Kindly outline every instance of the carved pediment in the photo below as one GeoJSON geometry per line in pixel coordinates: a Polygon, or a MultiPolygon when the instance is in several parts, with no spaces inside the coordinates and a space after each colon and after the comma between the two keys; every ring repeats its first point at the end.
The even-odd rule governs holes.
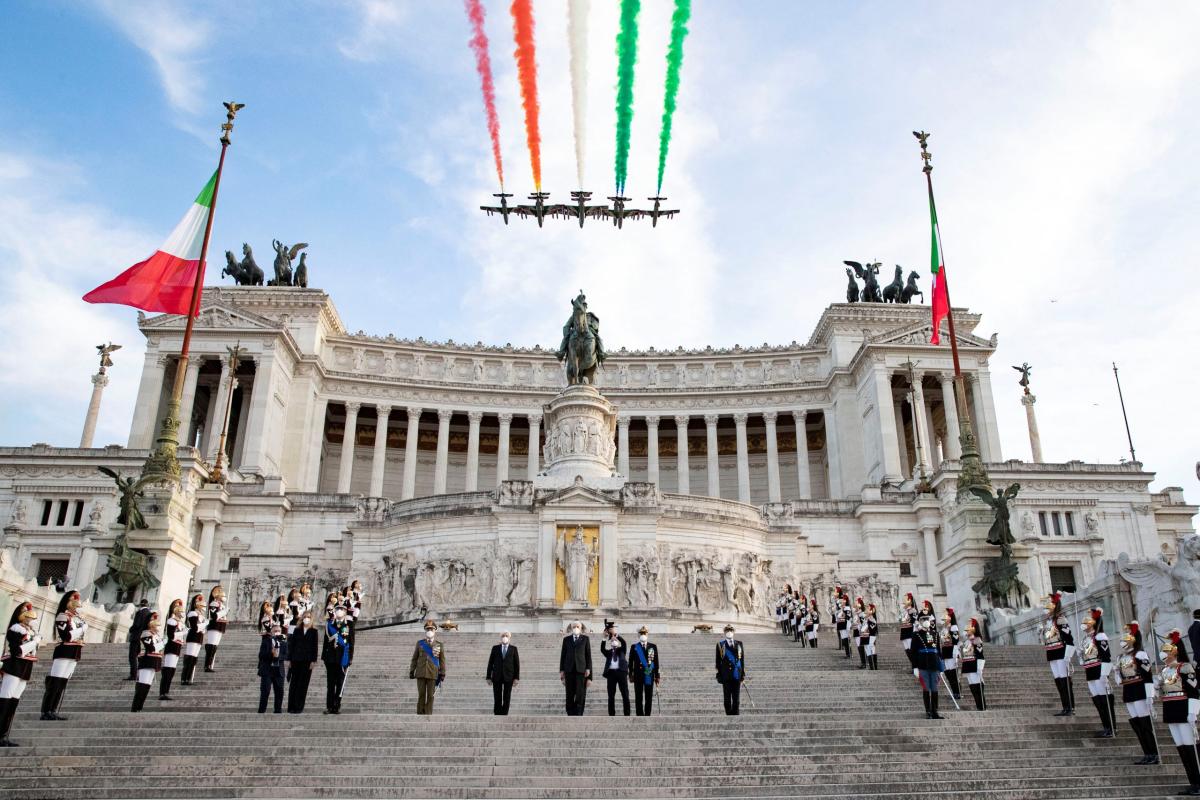
{"type": "MultiPolygon", "coordinates": [[[[264,316],[220,303],[214,304],[203,304],[194,325],[198,328],[240,330],[275,331],[281,330],[284,326],[264,316]]],[[[143,331],[184,329],[186,320],[182,315],[162,314],[147,318],[139,323],[143,331]]]]}
{"type": "MultiPolygon", "coordinates": [[[[910,325],[894,329],[870,337],[870,344],[883,345],[929,345],[932,335],[932,326],[929,321],[918,325],[910,325]]],[[[993,350],[997,345],[997,339],[995,335],[989,340],[967,333],[957,333],[957,340],[960,347],[993,350]]],[[[948,341],[948,330],[944,323],[942,329],[942,335],[943,341],[948,341]]]]}
{"type": "Polygon", "coordinates": [[[610,507],[619,505],[619,500],[609,493],[586,486],[578,478],[573,485],[562,489],[539,492],[535,504],[547,506],[576,506],[583,505],[606,506],[610,507]]]}

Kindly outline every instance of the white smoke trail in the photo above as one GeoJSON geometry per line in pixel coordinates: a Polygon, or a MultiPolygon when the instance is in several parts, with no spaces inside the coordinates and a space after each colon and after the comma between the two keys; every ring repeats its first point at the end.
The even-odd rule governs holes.
{"type": "Polygon", "coordinates": [[[568,31],[575,148],[579,188],[583,189],[586,143],[587,93],[587,31],[590,0],[569,0],[568,9],[568,31]]]}

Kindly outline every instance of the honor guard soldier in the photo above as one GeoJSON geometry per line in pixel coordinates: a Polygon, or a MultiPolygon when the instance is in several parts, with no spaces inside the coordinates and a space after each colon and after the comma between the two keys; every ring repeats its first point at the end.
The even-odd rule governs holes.
{"type": "Polygon", "coordinates": [[[1124,702],[1129,716],[1129,722],[1137,737],[1143,752],[1143,758],[1134,763],[1138,765],[1151,765],[1160,763],[1157,741],[1153,726],[1152,711],[1153,678],[1150,659],[1144,651],[1138,623],[1134,622],[1125,626],[1125,634],[1122,638],[1122,654],[1118,660],[1117,668],[1124,702]]]}
{"type": "Polygon", "coordinates": [[[661,665],[656,644],[649,641],[649,630],[644,624],[639,630],[639,639],[631,648],[629,680],[633,683],[635,696],[635,708],[637,716],[651,716],[654,692],[661,679],[661,665]]]}
{"type": "Polygon", "coordinates": [[[187,626],[184,614],[184,600],[176,599],[170,605],[163,635],[165,645],[161,671],[159,701],[168,701],[172,699],[169,694],[170,688],[185,642],[187,634],[187,626]]]}
{"type": "Polygon", "coordinates": [[[258,629],[261,637],[270,637],[272,628],[275,623],[275,618],[271,603],[264,600],[260,606],[258,629]]]}
{"type": "Polygon", "coordinates": [[[839,640],[839,648],[843,650],[846,659],[850,659],[849,627],[851,614],[847,601],[840,587],[835,588],[834,606],[832,614],[839,640]]]}
{"type": "Polygon", "coordinates": [[[281,628],[285,629],[288,624],[289,611],[287,597],[283,594],[279,594],[274,605],[273,614],[274,620],[281,628]]]}
{"type": "Polygon", "coordinates": [[[417,715],[431,715],[433,711],[434,697],[436,690],[445,679],[446,671],[445,651],[443,645],[436,640],[437,627],[433,620],[427,620],[424,626],[425,636],[416,644],[410,667],[410,679],[416,679],[418,688],[417,715]]]}
{"type": "Polygon", "coordinates": [[[301,612],[311,612],[316,619],[315,603],[313,598],[312,589],[309,584],[304,584],[301,588],[301,612]]]}
{"type": "Polygon", "coordinates": [[[493,688],[494,702],[494,715],[508,715],[512,689],[519,683],[520,675],[519,651],[511,643],[511,632],[503,631],[500,637],[500,642],[492,647],[484,679],[493,688]]]}
{"type": "Polygon", "coordinates": [[[958,646],[958,659],[962,674],[966,677],[968,685],[978,711],[985,711],[987,707],[983,673],[985,665],[984,647],[977,619],[973,618],[968,623],[966,631],[958,646]]]}
{"type": "Polygon", "coordinates": [[[782,634],[787,635],[786,615],[786,609],[787,599],[790,593],[790,586],[788,590],[782,592],[777,596],[775,610],[775,620],[782,634]]]}
{"type": "Polygon", "coordinates": [[[37,615],[31,602],[25,602],[18,605],[11,616],[5,637],[4,656],[2,662],[3,674],[0,680],[0,747],[14,747],[18,745],[9,738],[13,720],[23,692],[32,674],[33,667],[37,660],[37,649],[41,640],[33,628],[37,615]]]}
{"type": "Polygon", "coordinates": [[[740,715],[740,691],[742,683],[746,677],[744,645],[741,641],[735,639],[733,626],[728,624],[724,628],[724,639],[716,645],[716,663],[717,679],[723,686],[724,707],[726,715],[740,715]]]}
{"type": "Polygon", "coordinates": [[[299,588],[294,588],[289,592],[288,601],[288,618],[286,631],[289,637],[293,634],[296,628],[300,626],[301,620],[303,614],[302,603],[302,596],[299,588]]]}
{"type": "Polygon", "coordinates": [[[912,667],[913,661],[911,651],[911,642],[914,626],[917,616],[917,610],[912,592],[906,593],[899,617],[899,627],[901,644],[912,667]]]}
{"type": "Polygon", "coordinates": [[[1111,692],[1111,686],[1109,678],[1112,668],[1111,650],[1108,638],[1103,629],[1103,609],[1093,608],[1081,623],[1083,637],[1079,654],[1080,665],[1083,667],[1089,691],[1104,728],[1096,734],[1096,738],[1113,738],[1115,734],[1115,699],[1111,692]]]}
{"type": "Polygon", "coordinates": [[[853,625],[853,631],[855,636],[858,653],[860,657],[860,669],[867,669],[867,664],[866,648],[869,637],[867,621],[867,610],[862,596],[855,598],[853,625]]]}
{"type": "Polygon", "coordinates": [[[877,611],[875,604],[871,603],[866,608],[864,620],[864,626],[866,633],[866,638],[864,649],[869,670],[878,670],[878,664],[876,648],[878,634],[877,611]]]}
{"type": "Polygon", "coordinates": [[[807,641],[806,632],[808,605],[806,596],[801,594],[797,596],[795,603],[795,615],[796,627],[794,641],[800,642],[803,648],[807,646],[807,641]]]}
{"type": "Polygon", "coordinates": [[[78,612],[81,602],[80,594],[75,590],[64,594],[60,601],[55,619],[55,637],[58,642],[53,652],[53,659],[49,674],[46,678],[40,720],[67,720],[58,713],[67,685],[73,674],[81,656],[87,627],[86,623],[78,612]]]}
{"type": "Polygon", "coordinates": [[[217,651],[227,626],[228,608],[223,587],[217,585],[211,589],[208,606],[208,625],[205,635],[204,643],[205,651],[205,672],[215,672],[215,662],[217,651]]]}
{"type": "Polygon", "coordinates": [[[183,668],[181,679],[181,685],[193,685],[194,677],[201,645],[204,642],[208,623],[208,617],[203,594],[195,594],[192,599],[192,604],[185,618],[188,631],[184,645],[183,668]]]}
{"type": "Polygon", "coordinates": [[[615,694],[618,689],[622,697],[623,716],[630,716],[630,707],[628,687],[629,675],[628,649],[625,640],[617,634],[617,623],[606,620],[604,635],[600,647],[604,665],[602,676],[606,678],[609,716],[615,716],[615,694]]]}
{"type": "Polygon", "coordinates": [[[818,645],[818,635],[820,619],[818,605],[815,597],[811,599],[806,625],[806,633],[808,640],[808,646],[815,649],[818,645]]]}
{"type": "Polygon", "coordinates": [[[138,660],[138,667],[134,698],[131,709],[132,712],[140,712],[151,689],[155,674],[160,671],[165,647],[164,639],[160,634],[159,618],[157,612],[152,612],[147,628],[140,636],[141,650],[138,660]]]}
{"type": "Polygon", "coordinates": [[[1045,652],[1060,698],[1062,709],[1056,716],[1069,716],[1074,714],[1073,688],[1070,681],[1070,660],[1074,650],[1073,634],[1061,607],[1061,594],[1056,592],[1046,598],[1044,606],[1047,611],[1047,617],[1043,624],[1042,632],[1045,652]]]}
{"type": "Polygon", "coordinates": [[[348,627],[345,617],[345,609],[335,607],[326,623],[322,649],[322,660],[325,665],[327,677],[327,689],[325,714],[339,714],[349,658],[348,643],[348,627]]]}
{"type": "Polygon", "coordinates": [[[1200,704],[1200,684],[1195,670],[1189,660],[1182,633],[1178,630],[1172,630],[1168,635],[1160,655],[1164,665],[1160,672],[1159,694],[1162,700],[1163,720],[1168,726],[1189,782],[1189,787],[1179,794],[1190,796],[1200,795],[1200,759],[1197,752],[1196,722],[1197,708],[1200,704]]]}
{"type": "Polygon", "coordinates": [[[563,639],[560,657],[560,680],[565,688],[565,708],[568,716],[582,716],[584,712],[587,686],[591,684],[591,655],[589,638],[582,634],[582,623],[577,620],[570,624],[570,633],[563,639]]]}
{"type": "Polygon", "coordinates": [[[927,719],[945,719],[938,714],[938,685],[942,667],[938,637],[935,623],[932,616],[921,616],[918,621],[913,633],[912,644],[914,666],[921,685],[927,719]]]}
{"type": "Polygon", "coordinates": [[[961,692],[958,674],[957,652],[960,641],[960,632],[954,608],[947,607],[942,618],[943,623],[940,633],[940,652],[943,662],[943,672],[955,700],[961,699],[961,692]]]}

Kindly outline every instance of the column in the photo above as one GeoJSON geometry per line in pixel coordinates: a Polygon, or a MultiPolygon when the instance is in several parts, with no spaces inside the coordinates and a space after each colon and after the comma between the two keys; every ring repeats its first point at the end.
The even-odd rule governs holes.
{"type": "Polygon", "coordinates": [[[147,350],[141,380],[138,391],[128,444],[130,449],[141,449],[150,448],[157,432],[159,403],[161,397],[165,372],[165,362],[155,350],[147,350]]]}
{"type": "Polygon", "coordinates": [[[213,569],[213,554],[215,538],[216,520],[210,519],[201,521],[202,526],[199,550],[202,559],[197,566],[196,573],[197,580],[203,580],[216,574],[217,570],[213,569]]]}
{"type": "Polygon", "coordinates": [[[968,375],[969,385],[971,389],[972,421],[981,458],[985,463],[994,461],[987,428],[987,421],[984,414],[984,404],[983,393],[978,374],[968,375]]]}
{"type": "Polygon", "coordinates": [[[76,568],[72,576],[72,583],[81,593],[81,597],[90,597],[89,593],[82,591],[92,585],[96,575],[96,569],[98,561],[98,555],[92,537],[85,534],[82,539],[82,547],[76,568]]]}
{"type": "Polygon", "coordinates": [[[245,430],[240,435],[243,441],[242,470],[259,473],[265,469],[265,456],[268,443],[266,439],[266,420],[272,394],[274,355],[264,353],[255,357],[256,367],[250,401],[250,409],[245,430]]]}
{"type": "Polygon", "coordinates": [[[92,448],[103,391],[109,382],[108,376],[101,371],[91,376],[93,388],[85,420],[85,424],[81,437],[80,448],[92,448]]]}
{"type": "Polygon", "coordinates": [[[630,478],[629,471],[629,431],[630,419],[627,417],[618,417],[618,473],[623,476],[628,480],[630,478]]]}
{"type": "Polygon", "coordinates": [[[895,413],[895,403],[892,392],[890,371],[881,365],[874,368],[874,379],[876,391],[876,407],[879,413],[882,475],[882,480],[899,481],[902,477],[902,467],[900,457],[898,423],[895,413]]]}
{"type": "Polygon", "coordinates": [[[943,405],[946,427],[945,450],[945,458],[953,460],[961,459],[961,446],[959,438],[959,423],[956,404],[953,373],[944,373],[940,376],[942,391],[943,405]]]}
{"type": "Polygon", "coordinates": [[[707,462],[708,496],[720,498],[719,452],[718,445],[718,427],[719,415],[709,414],[704,417],[706,425],[706,450],[707,462]]]}
{"type": "Polygon", "coordinates": [[[499,426],[499,436],[498,440],[496,474],[497,485],[502,482],[508,480],[509,469],[510,427],[513,415],[501,412],[498,416],[499,426]]]}
{"type": "Polygon", "coordinates": [[[835,409],[830,408],[822,410],[826,439],[826,458],[828,466],[827,484],[830,499],[842,499],[845,494],[841,469],[841,454],[839,449],[835,409]]]}
{"type": "Polygon", "coordinates": [[[376,406],[377,420],[375,435],[369,497],[383,497],[384,474],[386,462],[386,444],[391,407],[386,405],[376,406]]]}
{"type": "Polygon", "coordinates": [[[227,421],[225,414],[230,391],[229,382],[231,378],[228,360],[222,358],[220,378],[211,393],[211,398],[205,426],[205,440],[203,444],[203,453],[210,462],[215,461],[216,453],[222,428],[227,421]]]}
{"type": "Polygon", "coordinates": [[[184,446],[190,446],[193,440],[191,436],[193,411],[199,371],[203,361],[203,356],[189,358],[185,374],[185,379],[182,391],[180,410],[180,424],[177,443],[184,446]]]}
{"type": "Polygon", "coordinates": [[[678,483],[678,494],[690,494],[690,473],[688,447],[688,429],[689,417],[685,415],[677,415],[675,419],[677,430],[677,461],[678,483]]]}
{"type": "Polygon", "coordinates": [[[478,491],[479,444],[480,430],[482,416],[482,412],[473,411],[468,413],[469,429],[467,458],[466,465],[465,491],[469,492],[478,491]]]}
{"type": "Polygon", "coordinates": [[[913,471],[908,454],[907,432],[904,425],[903,414],[904,400],[896,399],[893,407],[896,424],[897,444],[900,459],[901,475],[905,478],[911,477],[913,471]]]}
{"type": "Polygon", "coordinates": [[[234,386],[239,392],[240,403],[236,428],[231,427],[226,444],[226,454],[230,467],[235,466],[234,460],[236,451],[236,466],[240,467],[244,460],[247,451],[246,434],[251,403],[249,393],[240,379],[234,379],[234,386]],[[236,430],[236,448],[231,447],[229,439],[233,437],[236,430]]]}
{"type": "MultiPolygon", "coordinates": [[[[990,372],[986,369],[981,369],[976,374],[976,380],[979,391],[979,403],[984,422],[988,446],[989,460],[993,462],[1001,462],[1003,459],[990,380],[990,372]]],[[[979,438],[983,438],[982,433],[979,438]]]]}
{"type": "Polygon", "coordinates": [[[940,575],[937,569],[937,556],[935,528],[931,527],[923,527],[922,531],[924,546],[925,578],[926,582],[936,587],[940,586],[940,575]]]}
{"type": "Polygon", "coordinates": [[[1026,411],[1028,432],[1030,441],[1033,463],[1042,463],[1043,461],[1039,433],[1034,408],[1036,397],[1027,393],[1022,395],[1021,402],[1026,411]]]}
{"type": "Polygon", "coordinates": [[[919,373],[915,377],[913,389],[914,395],[913,415],[914,433],[919,447],[917,461],[917,470],[918,474],[923,470],[930,471],[932,443],[929,430],[927,426],[927,410],[923,390],[923,375],[919,373]]]}
{"type": "Polygon", "coordinates": [[[762,413],[766,429],[767,459],[768,485],[768,502],[780,502],[781,494],[778,456],[777,433],[776,423],[778,414],[775,410],[762,413]]]}
{"type": "Polygon", "coordinates": [[[807,500],[812,498],[812,491],[807,436],[806,420],[807,412],[802,410],[793,411],[796,430],[796,452],[798,479],[799,499],[807,500]]]}
{"type": "Polygon", "coordinates": [[[527,480],[533,481],[539,472],[540,426],[542,419],[541,414],[530,414],[528,418],[529,429],[528,440],[527,471],[527,480]]]}
{"type": "Polygon", "coordinates": [[[361,404],[356,402],[347,402],[345,406],[346,410],[346,418],[342,443],[341,444],[337,492],[342,494],[349,493],[351,484],[358,414],[361,404]]]}
{"type": "Polygon", "coordinates": [[[402,493],[402,500],[412,499],[415,494],[415,480],[418,454],[419,432],[419,424],[422,411],[421,407],[408,407],[406,411],[407,415],[406,441],[402,493]]]}
{"type": "Polygon", "coordinates": [[[438,434],[435,466],[434,495],[441,495],[446,493],[448,461],[449,427],[453,411],[445,409],[438,409],[438,434]]]}
{"type": "Polygon", "coordinates": [[[932,472],[936,472],[940,467],[941,458],[938,448],[938,437],[934,423],[932,404],[926,401],[923,409],[924,413],[925,431],[929,449],[926,458],[928,464],[932,472]]]}
{"type": "Polygon", "coordinates": [[[736,413],[734,417],[736,429],[738,492],[738,500],[744,503],[751,503],[749,472],[747,434],[747,423],[748,415],[744,413],[736,413]]]}
{"type": "Polygon", "coordinates": [[[317,397],[314,404],[314,409],[312,417],[312,440],[310,444],[310,451],[307,463],[307,472],[303,487],[303,491],[318,492],[320,481],[321,455],[325,439],[328,398],[317,397]]]}
{"type": "Polygon", "coordinates": [[[659,418],[655,417],[646,417],[647,431],[647,481],[657,484],[659,483],[659,464],[658,441],[659,418]]]}

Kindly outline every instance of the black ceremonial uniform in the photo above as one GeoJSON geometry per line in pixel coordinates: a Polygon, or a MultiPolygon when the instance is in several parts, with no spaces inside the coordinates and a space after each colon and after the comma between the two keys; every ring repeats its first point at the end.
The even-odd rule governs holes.
{"type": "Polygon", "coordinates": [[[745,655],[743,643],[739,640],[734,640],[731,644],[726,638],[717,644],[715,664],[717,673],[717,680],[723,685],[723,697],[725,713],[729,715],[740,715],[740,687],[745,678],[745,655]]]}
{"type": "Polygon", "coordinates": [[[661,678],[661,663],[656,645],[652,642],[643,643],[638,640],[631,648],[629,662],[630,668],[629,677],[634,687],[636,716],[651,716],[655,688],[661,678]]]}

